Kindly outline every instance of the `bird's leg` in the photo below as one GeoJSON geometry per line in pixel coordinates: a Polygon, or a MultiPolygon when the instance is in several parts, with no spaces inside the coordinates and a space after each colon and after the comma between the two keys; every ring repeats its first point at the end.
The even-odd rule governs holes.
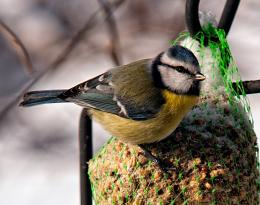
{"type": "Polygon", "coordinates": [[[157,165],[158,165],[161,170],[166,173],[167,173],[168,170],[164,163],[159,159],[152,154],[151,153],[149,150],[148,151],[142,143],[141,145],[138,146],[143,150],[144,156],[151,160],[157,165]]]}

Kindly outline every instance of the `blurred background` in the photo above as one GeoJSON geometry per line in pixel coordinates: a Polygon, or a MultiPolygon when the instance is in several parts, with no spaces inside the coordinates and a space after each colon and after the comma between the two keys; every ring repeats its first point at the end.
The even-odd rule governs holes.
{"type": "MultiPolygon", "coordinates": [[[[32,59],[34,74],[30,76],[17,56],[15,51],[3,35],[0,35],[0,190],[0,205],[24,205],[79,204],[78,122],[81,108],[73,104],[45,105],[28,109],[18,107],[18,102],[12,103],[19,94],[35,77],[39,73],[45,73],[29,90],[69,88],[80,82],[95,76],[114,66],[114,62],[111,58],[111,50],[113,46],[110,37],[99,2],[95,0],[76,0],[72,1],[60,0],[0,0],[0,19],[8,25],[23,42],[32,59]],[[70,40],[99,9],[91,25],[70,54],[59,66],[54,66],[47,70],[48,66],[56,59],[68,44],[70,40]]],[[[133,0],[115,1],[110,0],[110,4],[121,3],[119,7],[113,11],[118,28],[120,44],[117,49],[122,59],[123,64],[139,59],[153,57],[169,46],[169,42],[185,29],[185,1],[181,0],[133,0]]],[[[249,80],[260,79],[260,34],[260,1],[256,0],[241,1],[236,16],[228,36],[229,43],[243,80],[249,80]]],[[[255,125],[255,131],[260,138],[260,110],[259,106],[260,94],[248,96],[250,102],[255,125]]],[[[225,1],[211,1],[201,0],[200,7],[201,11],[211,11],[219,20],[225,1]]],[[[109,136],[95,123],[94,128],[94,147],[95,151],[107,141],[109,136]]]]}

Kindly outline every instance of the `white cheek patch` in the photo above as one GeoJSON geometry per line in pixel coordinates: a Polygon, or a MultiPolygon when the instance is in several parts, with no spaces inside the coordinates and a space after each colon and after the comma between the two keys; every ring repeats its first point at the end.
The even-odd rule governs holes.
{"type": "Polygon", "coordinates": [[[172,78],[174,79],[172,83],[172,87],[176,90],[184,92],[188,92],[188,90],[189,90],[192,83],[192,79],[189,79],[187,75],[182,73],[176,72],[173,74],[176,75],[172,78]]]}
{"type": "Polygon", "coordinates": [[[161,75],[162,80],[165,85],[166,86],[171,89],[179,92],[183,93],[187,92],[190,88],[192,84],[192,79],[188,78],[190,77],[186,75],[188,74],[180,73],[173,69],[165,67],[166,66],[158,66],[159,71],[161,75]]]}

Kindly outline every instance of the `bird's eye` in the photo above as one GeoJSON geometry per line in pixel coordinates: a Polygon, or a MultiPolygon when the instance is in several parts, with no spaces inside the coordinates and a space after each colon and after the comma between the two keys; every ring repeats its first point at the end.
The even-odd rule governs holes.
{"type": "Polygon", "coordinates": [[[184,70],[185,69],[181,66],[178,66],[174,68],[179,72],[183,72],[184,70]]]}

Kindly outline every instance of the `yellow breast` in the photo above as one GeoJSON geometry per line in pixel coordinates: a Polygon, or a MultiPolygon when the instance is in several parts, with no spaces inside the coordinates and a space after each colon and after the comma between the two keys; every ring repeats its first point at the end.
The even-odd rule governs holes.
{"type": "Polygon", "coordinates": [[[93,118],[97,121],[109,132],[120,140],[126,142],[126,143],[137,144],[151,143],[153,142],[162,140],[173,132],[190,109],[196,104],[198,100],[198,96],[189,96],[177,95],[167,90],[163,90],[163,95],[166,101],[166,102],[162,107],[160,111],[155,118],[150,119],[142,121],[137,121],[120,117],[114,114],[104,112],[91,109],[89,111],[93,118]]]}

